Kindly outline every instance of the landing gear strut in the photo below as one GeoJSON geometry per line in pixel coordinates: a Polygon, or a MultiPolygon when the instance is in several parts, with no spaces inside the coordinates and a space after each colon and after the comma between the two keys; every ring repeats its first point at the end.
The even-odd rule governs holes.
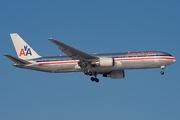
{"type": "Polygon", "coordinates": [[[165,66],[161,66],[161,70],[162,69],[160,73],[162,74],[160,75],[164,75],[164,72],[165,66]]]}

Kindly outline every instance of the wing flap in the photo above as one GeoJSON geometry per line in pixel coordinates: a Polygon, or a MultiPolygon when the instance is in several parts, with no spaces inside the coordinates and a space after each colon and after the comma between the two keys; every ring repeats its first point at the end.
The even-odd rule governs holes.
{"type": "Polygon", "coordinates": [[[90,60],[99,59],[96,57],[91,55],[77,49],[63,43],[59,41],[54,39],[55,38],[50,38],[47,40],[49,40],[58,46],[60,50],[66,54],[71,58],[73,59],[84,60],[88,60],[86,61],[90,60]]]}

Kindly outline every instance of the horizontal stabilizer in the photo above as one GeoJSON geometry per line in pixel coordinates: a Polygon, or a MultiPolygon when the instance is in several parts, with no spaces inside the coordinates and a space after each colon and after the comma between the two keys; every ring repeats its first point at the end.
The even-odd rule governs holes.
{"type": "Polygon", "coordinates": [[[21,64],[29,64],[31,63],[27,61],[13,56],[6,54],[3,55],[10,59],[16,63],[21,64]]]}

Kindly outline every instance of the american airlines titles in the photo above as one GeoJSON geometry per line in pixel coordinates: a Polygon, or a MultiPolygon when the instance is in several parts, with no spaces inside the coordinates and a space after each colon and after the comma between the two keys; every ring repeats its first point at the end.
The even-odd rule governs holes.
{"type": "Polygon", "coordinates": [[[132,52],[134,53],[129,52],[125,55],[128,56],[145,56],[154,55],[154,52],[134,52],[136,53],[132,52]]]}

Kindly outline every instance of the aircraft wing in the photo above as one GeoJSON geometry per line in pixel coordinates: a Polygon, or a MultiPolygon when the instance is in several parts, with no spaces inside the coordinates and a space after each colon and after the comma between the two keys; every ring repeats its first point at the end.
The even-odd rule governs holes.
{"type": "Polygon", "coordinates": [[[21,64],[30,64],[30,62],[26,61],[16,57],[6,54],[3,55],[10,59],[16,63],[21,64]]]}
{"type": "Polygon", "coordinates": [[[80,60],[91,61],[95,59],[100,59],[92,55],[86,53],[70,46],[63,43],[59,41],[54,39],[55,38],[48,38],[48,40],[49,40],[58,46],[60,50],[69,56],[70,58],[80,60]]]}

